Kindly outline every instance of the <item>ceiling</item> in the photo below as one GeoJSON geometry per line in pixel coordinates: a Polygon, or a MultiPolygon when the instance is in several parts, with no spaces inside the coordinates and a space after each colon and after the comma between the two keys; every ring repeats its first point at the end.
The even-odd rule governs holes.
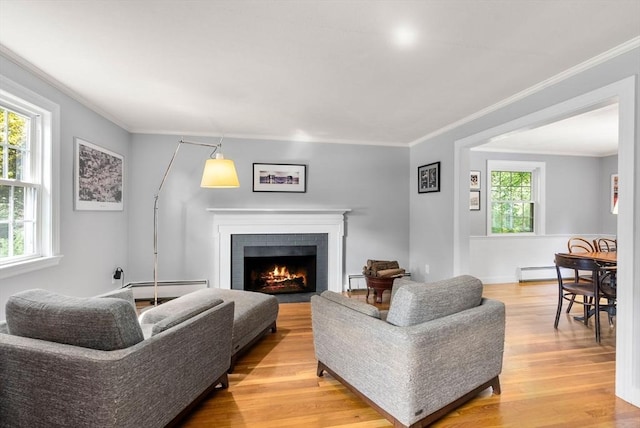
{"type": "Polygon", "coordinates": [[[519,130],[493,138],[486,144],[474,148],[471,150],[519,153],[548,154],[574,156],[585,156],[602,157],[617,154],[619,125],[618,114],[618,102],[596,108],[545,125],[519,130]]]}
{"type": "Polygon", "coordinates": [[[200,0],[113,1],[109,0],[0,0],[0,51],[22,63],[70,95],[131,132],[311,141],[407,146],[463,122],[563,72],[619,46],[640,46],[640,0],[427,0],[421,1],[385,0],[296,0],[200,0]]]}

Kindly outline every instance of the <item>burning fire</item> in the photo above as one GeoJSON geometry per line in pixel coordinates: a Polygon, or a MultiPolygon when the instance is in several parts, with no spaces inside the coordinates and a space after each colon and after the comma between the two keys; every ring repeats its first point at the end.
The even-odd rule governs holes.
{"type": "Polygon", "coordinates": [[[289,273],[287,268],[285,267],[280,268],[277,266],[274,267],[276,268],[272,271],[272,275],[275,277],[289,277],[289,273]]]}
{"type": "Polygon", "coordinates": [[[286,266],[275,266],[274,270],[269,271],[262,275],[261,274],[261,278],[267,285],[286,284],[293,282],[291,281],[306,283],[306,275],[302,273],[291,273],[286,266]]]}
{"type": "Polygon", "coordinates": [[[280,280],[293,279],[299,277],[300,275],[295,274],[291,274],[288,270],[286,266],[281,267],[275,266],[274,270],[270,272],[269,273],[269,277],[272,279],[276,280],[280,280]]]}

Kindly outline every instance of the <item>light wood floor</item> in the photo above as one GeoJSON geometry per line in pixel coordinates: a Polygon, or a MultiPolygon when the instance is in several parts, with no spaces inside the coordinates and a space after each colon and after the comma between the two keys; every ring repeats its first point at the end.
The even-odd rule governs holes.
{"type": "MultiPolygon", "coordinates": [[[[603,313],[602,344],[596,344],[591,324],[588,328],[563,312],[558,330],[553,329],[557,297],[556,284],[504,284],[485,286],[485,296],[501,300],[507,306],[506,339],[503,370],[501,375],[502,395],[492,395],[489,388],[475,399],[439,420],[433,427],[640,427],[640,409],[614,397],[615,346],[615,329],[609,327],[603,313]]],[[[280,304],[277,333],[268,335],[240,360],[230,378],[230,388],[212,393],[184,422],[183,427],[349,427],[358,428],[389,427],[390,423],[327,374],[322,378],[316,378],[309,303],[280,304]]],[[[381,308],[388,307],[389,293],[385,293],[381,308]]],[[[364,299],[364,292],[353,292],[352,298],[364,299]]],[[[576,304],[572,315],[581,312],[576,304]]]]}

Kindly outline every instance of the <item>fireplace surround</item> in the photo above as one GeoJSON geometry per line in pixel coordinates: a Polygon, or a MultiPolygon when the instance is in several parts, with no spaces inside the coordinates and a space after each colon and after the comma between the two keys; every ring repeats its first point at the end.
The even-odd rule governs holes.
{"type": "Polygon", "coordinates": [[[213,259],[211,275],[211,286],[216,287],[230,289],[232,285],[232,236],[239,235],[280,235],[303,234],[322,234],[326,236],[327,243],[326,250],[326,274],[327,282],[326,289],[342,293],[344,280],[343,263],[344,229],[344,217],[351,209],[279,209],[257,208],[210,208],[206,210],[213,214],[213,259]]]}

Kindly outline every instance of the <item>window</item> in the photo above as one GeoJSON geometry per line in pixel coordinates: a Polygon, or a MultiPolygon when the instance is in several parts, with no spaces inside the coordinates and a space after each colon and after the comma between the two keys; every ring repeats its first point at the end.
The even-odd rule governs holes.
{"type": "Polygon", "coordinates": [[[544,229],[544,163],[536,162],[504,161],[488,161],[489,196],[488,234],[544,234],[544,229]]]}
{"type": "Polygon", "coordinates": [[[54,145],[58,142],[54,132],[54,126],[58,119],[58,106],[1,76],[0,77],[0,185],[0,278],[9,276],[57,263],[58,238],[56,194],[53,164],[54,145]]]}

